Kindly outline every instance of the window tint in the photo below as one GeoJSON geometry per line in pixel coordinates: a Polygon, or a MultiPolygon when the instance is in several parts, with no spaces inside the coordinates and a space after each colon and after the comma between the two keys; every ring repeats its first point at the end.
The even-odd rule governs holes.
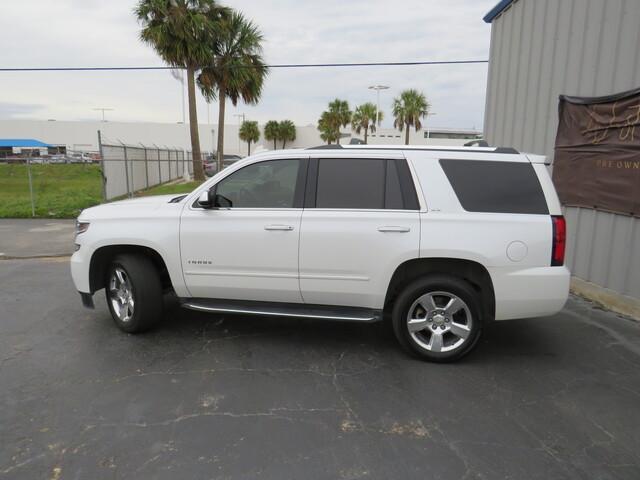
{"type": "Polygon", "coordinates": [[[390,159],[387,163],[386,181],[385,202],[385,208],[390,209],[403,209],[403,200],[401,187],[396,162],[390,159]]]}
{"type": "Polygon", "coordinates": [[[216,194],[221,195],[230,201],[233,208],[293,208],[295,195],[296,183],[300,166],[300,160],[277,160],[261,162],[244,167],[223,180],[216,187],[216,194]]]}
{"type": "Polygon", "coordinates": [[[456,194],[463,208],[468,211],[479,212],[530,214],[548,214],[548,209],[545,197],[533,167],[530,163],[522,163],[498,161],[485,161],[442,159],[440,163],[456,194]]]}
{"type": "Polygon", "coordinates": [[[318,173],[316,197],[316,208],[383,209],[385,204],[385,166],[386,160],[380,159],[320,159],[318,165],[318,173]]]}

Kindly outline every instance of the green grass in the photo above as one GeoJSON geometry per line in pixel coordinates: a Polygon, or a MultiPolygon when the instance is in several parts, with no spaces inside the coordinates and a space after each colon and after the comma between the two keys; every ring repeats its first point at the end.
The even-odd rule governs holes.
{"type": "MultiPolygon", "coordinates": [[[[102,189],[99,165],[69,164],[31,165],[35,206],[35,216],[39,218],[75,218],[84,209],[102,203],[102,189]]],[[[27,169],[25,164],[0,164],[0,218],[32,218],[27,169]]],[[[137,192],[135,196],[189,193],[198,186],[200,182],[187,182],[161,185],[137,192]]]]}
{"type": "MultiPolygon", "coordinates": [[[[102,199],[102,189],[99,165],[70,164],[54,165],[31,165],[36,217],[45,218],[75,218],[82,209],[101,203],[102,199]]],[[[27,165],[19,164],[0,164],[0,218],[28,218],[32,217],[27,169],[27,165]]]]}
{"type": "Polygon", "coordinates": [[[159,195],[179,194],[184,193],[189,193],[195,189],[201,182],[187,182],[185,183],[179,183],[159,185],[136,193],[136,196],[159,195]]]}

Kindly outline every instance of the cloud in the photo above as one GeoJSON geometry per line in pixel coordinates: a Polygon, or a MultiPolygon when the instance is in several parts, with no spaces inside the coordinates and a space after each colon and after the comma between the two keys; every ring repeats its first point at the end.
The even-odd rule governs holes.
{"type": "MultiPolygon", "coordinates": [[[[269,63],[296,63],[482,59],[488,58],[490,28],[481,19],[496,0],[405,0],[401,3],[377,0],[328,0],[323,2],[292,0],[237,0],[226,4],[240,10],[259,25],[265,36],[265,57],[269,63]]],[[[381,94],[381,109],[389,111],[392,98],[405,88],[417,88],[425,92],[438,116],[428,119],[435,126],[468,127],[482,126],[487,65],[443,66],[312,69],[273,69],[266,83],[262,102],[257,106],[227,107],[227,120],[234,121],[233,114],[241,112],[258,121],[289,118],[302,125],[315,122],[328,101],[336,97],[347,99],[352,106],[367,101],[375,101],[375,94],[366,88],[375,82],[390,85],[391,89],[381,94]]],[[[56,0],[31,0],[27,2],[9,2],[3,6],[3,28],[0,32],[0,42],[3,46],[3,64],[7,66],[74,66],[163,65],[150,47],[139,42],[139,27],[132,13],[135,0],[56,0]]],[[[182,93],[179,85],[167,71],[146,72],[0,73],[0,117],[52,118],[70,120],[91,117],[95,107],[110,107],[116,109],[109,114],[112,120],[173,122],[182,120],[182,93]]],[[[199,120],[206,121],[207,104],[199,98],[199,120]]],[[[217,106],[214,102],[210,108],[212,119],[217,119],[217,106]]]]}

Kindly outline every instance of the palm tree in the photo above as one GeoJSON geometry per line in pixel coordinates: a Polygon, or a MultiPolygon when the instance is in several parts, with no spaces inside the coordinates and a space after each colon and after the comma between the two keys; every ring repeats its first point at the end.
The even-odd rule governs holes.
{"type": "Polygon", "coordinates": [[[241,98],[246,104],[256,104],[261,96],[263,84],[268,71],[262,56],[262,44],[263,37],[257,26],[246,18],[240,13],[233,11],[223,25],[218,52],[210,59],[209,66],[204,68],[197,80],[204,95],[208,100],[218,98],[219,104],[218,137],[217,147],[218,169],[222,168],[224,145],[225,102],[228,97],[235,107],[241,98]]]}
{"type": "MultiPolygon", "coordinates": [[[[368,133],[370,129],[372,133],[376,131],[376,116],[377,108],[373,103],[367,102],[357,107],[354,112],[352,118],[352,129],[359,135],[363,129],[364,131],[364,143],[368,144],[368,133]]],[[[383,118],[383,112],[379,110],[378,114],[380,122],[383,118]]]]}
{"type": "Polygon", "coordinates": [[[322,140],[327,142],[327,144],[331,144],[333,141],[337,141],[339,134],[339,129],[336,130],[332,116],[328,111],[324,111],[319,119],[317,128],[320,132],[320,136],[322,140]]]}
{"type": "Polygon", "coordinates": [[[162,59],[170,66],[186,70],[191,144],[193,159],[194,178],[202,182],[204,178],[199,140],[195,91],[195,73],[209,63],[215,52],[217,45],[217,37],[222,22],[231,10],[221,6],[213,0],[140,0],[134,10],[135,15],[142,26],[140,37],[142,41],[152,46],[162,59]]]}
{"type": "Polygon", "coordinates": [[[279,139],[282,140],[282,148],[284,149],[287,141],[291,141],[291,142],[295,141],[296,137],[296,128],[294,124],[291,120],[284,120],[279,123],[278,127],[279,133],[279,139]]]}
{"type": "Polygon", "coordinates": [[[352,113],[349,109],[348,101],[337,99],[329,103],[329,112],[331,120],[330,121],[333,126],[337,130],[336,139],[337,144],[340,144],[340,127],[346,127],[351,121],[352,113]]]}
{"type": "Polygon", "coordinates": [[[247,142],[248,146],[248,155],[250,155],[251,149],[251,143],[254,143],[258,141],[260,137],[260,133],[257,121],[244,121],[241,126],[239,132],[239,136],[241,140],[247,142]]]}
{"type": "Polygon", "coordinates": [[[393,104],[394,127],[402,131],[406,128],[405,139],[405,145],[409,145],[409,134],[410,128],[412,125],[417,133],[422,127],[420,119],[425,117],[429,114],[429,110],[431,106],[427,100],[424,94],[414,89],[409,89],[401,92],[400,97],[394,99],[393,104]]]}
{"type": "Polygon", "coordinates": [[[265,124],[264,129],[264,138],[269,141],[273,141],[273,147],[275,151],[277,148],[276,142],[280,139],[280,124],[274,120],[270,120],[265,124]]]}

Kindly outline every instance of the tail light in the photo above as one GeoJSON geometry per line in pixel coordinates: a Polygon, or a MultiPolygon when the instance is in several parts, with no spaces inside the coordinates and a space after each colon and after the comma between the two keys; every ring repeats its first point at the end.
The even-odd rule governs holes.
{"type": "Polygon", "coordinates": [[[564,263],[566,244],[566,219],[562,216],[552,216],[552,229],[553,233],[551,266],[562,266],[564,263]]]}

